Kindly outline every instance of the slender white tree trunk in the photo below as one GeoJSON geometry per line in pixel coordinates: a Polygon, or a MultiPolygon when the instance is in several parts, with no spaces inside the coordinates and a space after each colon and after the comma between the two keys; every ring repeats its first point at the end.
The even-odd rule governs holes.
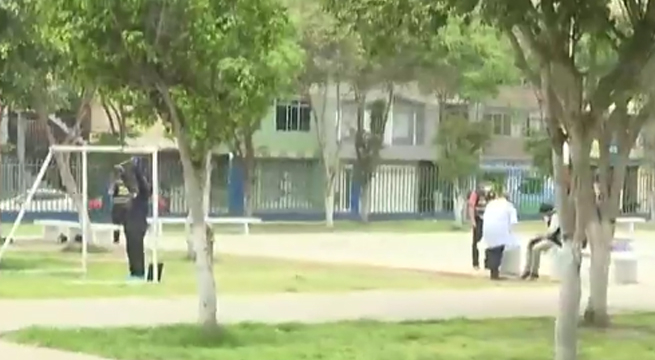
{"type": "MultiPolygon", "coordinates": [[[[86,228],[82,230],[82,236],[89,243],[93,243],[91,227],[89,226],[90,222],[90,217],[88,213],[88,204],[84,204],[81,189],[78,188],[78,184],[72,173],[69,159],[67,155],[62,153],[55,153],[54,156],[59,172],[62,183],[67,193],[72,199],[78,214],[78,222],[87,224],[86,228]]],[[[88,174],[84,174],[81,176],[88,176],[88,174]]],[[[73,241],[75,239],[69,239],[69,241],[73,241]]]]}
{"type": "Polygon", "coordinates": [[[562,261],[559,263],[563,266],[562,273],[562,280],[560,284],[560,291],[558,311],[555,326],[555,360],[577,360],[577,328],[581,295],[580,264],[581,260],[580,247],[573,241],[565,241],[561,250],[562,261]]]}
{"type": "MultiPolygon", "coordinates": [[[[191,218],[191,227],[196,257],[195,262],[198,293],[198,321],[205,330],[213,330],[218,327],[217,316],[217,301],[216,286],[213,269],[213,241],[207,237],[208,233],[206,223],[207,216],[203,202],[203,189],[205,185],[204,177],[206,169],[206,162],[196,168],[197,164],[192,161],[192,149],[177,113],[178,108],[172,101],[168,88],[157,83],[158,90],[164,101],[169,119],[173,125],[173,131],[176,138],[181,160],[187,200],[191,218]]],[[[203,153],[204,159],[208,153],[203,153]]]]}
{"type": "Polygon", "coordinates": [[[329,169],[326,165],[326,176],[325,199],[325,217],[326,225],[329,229],[334,227],[334,212],[336,176],[333,169],[329,169]]]}
{"type": "MultiPolygon", "coordinates": [[[[209,215],[210,210],[211,192],[212,155],[213,154],[209,152],[205,161],[204,178],[205,179],[202,196],[203,206],[205,214],[209,215]]],[[[186,255],[188,259],[195,260],[196,255],[194,246],[191,213],[189,210],[185,225],[186,242],[187,248],[186,255]]],[[[187,198],[187,204],[189,204],[190,199],[187,198]]],[[[190,189],[186,189],[187,195],[190,189]]]]}
{"type": "Polygon", "coordinates": [[[205,184],[206,167],[195,169],[189,155],[190,151],[182,135],[177,134],[185,184],[187,202],[191,220],[191,233],[195,258],[199,305],[199,322],[205,329],[212,329],[217,327],[217,303],[216,286],[213,269],[213,243],[207,238],[205,205],[203,199],[205,184]]]}
{"type": "MultiPolygon", "coordinates": [[[[186,258],[190,260],[195,260],[196,255],[195,253],[193,237],[192,228],[192,219],[189,211],[187,216],[185,225],[186,245],[186,258]]],[[[186,200],[189,201],[189,199],[186,200]]]]}
{"type": "Polygon", "coordinates": [[[566,191],[568,186],[564,172],[565,168],[563,159],[558,153],[553,152],[554,177],[556,181],[556,205],[562,221],[563,246],[560,252],[561,259],[558,263],[562,267],[560,289],[554,335],[554,360],[577,360],[577,330],[581,294],[580,267],[581,261],[581,249],[577,238],[573,238],[576,217],[575,210],[568,198],[566,191]]]}
{"type": "Polygon", "coordinates": [[[454,204],[453,208],[455,221],[455,225],[459,228],[462,228],[464,224],[465,210],[465,206],[464,194],[462,193],[459,179],[455,179],[453,182],[453,188],[454,204]]]}

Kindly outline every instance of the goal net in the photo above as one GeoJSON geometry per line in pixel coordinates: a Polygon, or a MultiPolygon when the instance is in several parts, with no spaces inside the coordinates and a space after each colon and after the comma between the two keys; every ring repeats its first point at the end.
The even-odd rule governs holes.
{"type": "MultiPolygon", "coordinates": [[[[111,205],[102,199],[109,199],[109,186],[112,180],[112,171],[122,154],[123,159],[131,155],[149,159],[150,168],[145,174],[152,186],[149,234],[150,241],[144,245],[144,263],[158,264],[158,248],[161,229],[159,225],[159,208],[158,149],[154,147],[138,147],[75,145],[53,145],[49,150],[28,192],[20,197],[18,212],[10,230],[0,248],[0,274],[5,272],[56,273],[68,273],[81,274],[83,281],[103,281],[89,276],[89,254],[112,243],[114,231],[120,231],[121,240],[125,240],[121,224],[113,224],[107,210],[111,205]],[[16,236],[26,216],[37,213],[45,216],[36,216],[29,226],[40,226],[43,232],[42,241],[22,240],[16,236]],[[79,165],[79,171],[71,171],[73,179],[68,179],[68,186],[62,186],[66,180],[60,178],[55,159],[58,154],[62,154],[65,161],[70,161],[72,168],[79,165]],[[94,163],[92,167],[95,171],[91,183],[89,177],[89,157],[91,153],[108,155],[92,159],[94,163]],[[89,211],[98,212],[102,209],[102,216],[89,216],[89,211]],[[62,214],[70,214],[69,218],[63,219],[62,214]],[[56,176],[49,176],[52,172],[56,172],[56,176]],[[65,245],[57,245],[66,241],[65,245]]],[[[159,277],[159,266],[153,264],[151,277],[155,282],[159,277]]],[[[127,274],[127,264],[123,261],[124,270],[123,274],[127,274]]]]}

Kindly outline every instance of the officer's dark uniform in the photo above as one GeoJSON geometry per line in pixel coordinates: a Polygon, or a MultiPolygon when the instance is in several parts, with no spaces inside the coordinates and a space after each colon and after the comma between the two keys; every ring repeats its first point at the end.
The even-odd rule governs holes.
{"type": "MultiPolygon", "coordinates": [[[[111,215],[113,224],[124,226],[127,213],[129,209],[132,197],[132,196],[124,180],[119,178],[114,184],[112,191],[112,204],[111,215]]],[[[113,241],[115,244],[119,243],[120,234],[120,230],[115,230],[113,234],[113,241]]]]}
{"type": "Polygon", "coordinates": [[[129,265],[130,276],[141,278],[145,278],[144,249],[144,238],[147,231],[147,218],[149,207],[149,201],[152,190],[141,169],[139,162],[135,160],[133,166],[131,166],[136,184],[137,190],[136,196],[132,198],[124,226],[126,238],[126,247],[129,265]]]}
{"type": "Polygon", "coordinates": [[[478,268],[480,255],[479,254],[478,245],[482,238],[483,220],[483,215],[487,204],[489,200],[488,197],[488,192],[482,189],[478,189],[471,195],[475,196],[475,201],[474,206],[475,214],[474,218],[475,226],[472,231],[472,264],[474,268],[478,268]]]}

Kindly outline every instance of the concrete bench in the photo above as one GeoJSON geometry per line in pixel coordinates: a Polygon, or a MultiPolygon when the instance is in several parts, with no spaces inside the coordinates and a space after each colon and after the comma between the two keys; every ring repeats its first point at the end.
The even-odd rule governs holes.
{"type": "Polygon", "coordinates": [[[501,263],[500,270],[501,275],[506,276],[520,276],[521,270],[522,250],[520,246],[513,246],[511,247],[506,247],[504,251],[501,263]]]}
{"type": "Polygon", "coordinates": [[[635,225],[639,223],[644,223],[646,222],[644,218],[636,217],[621,217],[616,219],[616,224],[619,225],[627,225],[628,232],[631,237],[634,235],[635,229],[635,225]]]}
{"type": "MultiPolygon", "coordinates": [[[[246,217],[210,217],[206,219],[207,223],[212,225],[225,224],[234,224],[243,226],[244,234],[247,235],[250,233],[250,224],[258,224],[263,222],[260,218],[246,217]]],[[[162,232],[161,226],[165,224],[175,224],[184,225],[188,222],[186,217],[159,217],[160,235],[162,232]]],[[[151,225],[153,219],[149,217],[148,221],[151,225]]]]}
{"type": "MultiPolygon", "coordinates": [[[[632,240],[627,238],[614,238],[610,255],[610,269],[613,273],[614,283],[619,284],[633,284],[638,282],[638,264],[637,257],[632,248],[632,240]]],[[[550,259],[550,276],[555,279],[561,279],[561,271],[562,265],[559,254],[561,250],[557,246],[548,251],[548,256],[550,259]]],[[[582,250],[583,259],[588,259],[591,255],[589,247],[582,250]]]]}
{"type": "MultiPolygon", "coordinates": [[[[613,271],[614,279],[614,283],[619,284],[634,284],[638,282],[638,260],[632,246],[633,239],[627,238],[615,238],[613,241],[610,256],[610,271],[613,271]]],[[[583,258],[590,258],[591,254],[590,248],[588,247],[582,251],[583,258]]]]}
{"type": "MultiPolygon", "coordinates": [[[[55,220],[49,220],[35,220],[34,225],[43,226],[43,238],[46,240],[51,240],[58,241],[60,236],[64,234],[70,241],[82,235],[81,223],[75,221],[55,220]]],[[[105,243],[111,243],[113,238],[113,232],[117,230],[122,230],[122,226],[120,225],[105,223],[91,223],[89,224],[92,234],[92,239],[88,242],[91,243],[95,241],[105,243]]]]}

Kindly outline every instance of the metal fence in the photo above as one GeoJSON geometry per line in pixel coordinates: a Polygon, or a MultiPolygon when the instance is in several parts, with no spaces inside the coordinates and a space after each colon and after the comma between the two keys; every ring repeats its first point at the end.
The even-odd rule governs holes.
{"type": "MultiPolygon", "coordinates": [[[[324,208],[324,178],[323,168],[317,159],[258,159],[253,178],[252,195],[253,212],[260,216],[281,219],[321,218],[324,208]]],[[[426,162],[398,162],[381,164],[371,182],[371,214],[402,217],[423,216],[448,217],[452,215],[455,194],[452,183],[447,181],[433,164],[426,162]]],[[[536,215],[540,203],[554,201],[554,182],[527,170],[510,170],[487,171],[462,185],[462,193],[466,194],[473,188],[476,180],[484,179],[493,181],[507,193],[522,216],[536,215]]],[[[240,214],[243,209],[243,179],[235,175],[235,167],[226,156],[214,156],[211,183],[210,212],[215,215],[231,213],[240,214]]],[[[22,165],[13,156],[3,156],[0,172],[0,209],[5,213],[18,211],[42,164],[42,160],[31,160],[22,165]]],[[[160,195],[165,201],[164,215],[183,216],[187,210],[181,165],[177,153],[161,153],[159,167],[160,195]]],[[[644,167],[633,166],[628,169],[621,205],[623,214],[648,214],[654,201],[655,178],[652,171],[644,167]]],[[[73,203],[63,189],[54,161],[50,166],[28,211],[45,216],[59,212],[74,212],[73,203]]],[[[335,212],[343,216],[356,216],[359,205],[359,188],[353,179],[352,164],[344,164],[336,179],[335,212]]],[[[89,154],[89,198],[102,198],[108,200],[108,185],[111,180],[112,165],[123,159],[105,154],[89,154]]],[[[81,183],[81,167],[77,158],[72,157],[71,166],[76,182],[81,183]]],[[[107,205],[102,211],[108,213],[107,205]]]]}

